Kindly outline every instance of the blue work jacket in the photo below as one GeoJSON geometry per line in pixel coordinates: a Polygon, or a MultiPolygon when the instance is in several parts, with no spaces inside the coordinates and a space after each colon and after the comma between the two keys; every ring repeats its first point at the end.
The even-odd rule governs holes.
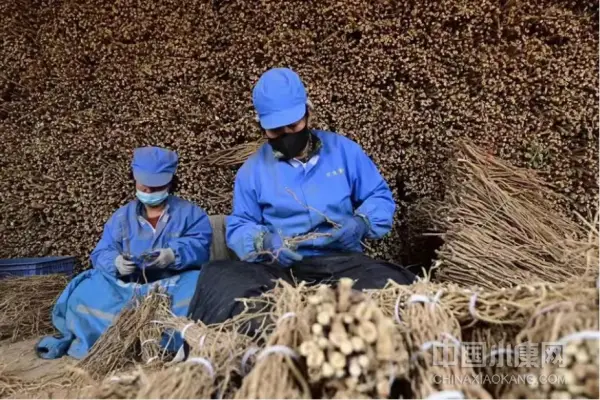
{"type": "Polygon", "coordinates": [[[135,199],[117,210],[111,217],[105,225],[101,239],[91,254],[91,259],[93,267],[112,275],[117,275],[115,260],[119,254],[129,254],[135,257],[163,248],[171,248],[175,254],[175,263],[168,268],[172,270],[182,270],[194,266],[199,266],[209,260],[212,235],[212,229],[207,215],[201,208],[194,204],[173,195],[169,195],[166,206],[155,228],[144,218],[144,206],[139,200],[135,199]]]}
{"type": "MultiPolygon", "coordinates": [[[[261,232],[276,231],[286,238],[302,235],[312,232],[329,233],[333,228],[326,218],[340,224],[346,219],[358,215],[366,218],[369,226],[367,238],[373,239],[380,238],[391,230],[396,205],[389,187],[374,164],[357,143],[339,134],[322,131],[312,131],[321,141],[321,149],[304,164],[296,160],[280,161],[274,155],[270,144],[265,144],[243,164],[236,176],[234,185],[233,212],[226,218],[226,237],[228,246],[242,259],[250,261],[258,260],[253,255],[256,251],[256,241],[261,232]]],[[[331,253],[326,238],[308,240],[300,244],[297,251],[304,256],[313,256],[331,253]]],[[[358,245],[345,251],[362,252],[362,246],[358,245]]]]}

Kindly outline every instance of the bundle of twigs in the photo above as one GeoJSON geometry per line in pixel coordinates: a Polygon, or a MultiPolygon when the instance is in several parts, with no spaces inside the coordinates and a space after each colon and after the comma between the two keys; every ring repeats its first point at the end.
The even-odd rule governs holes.
{"type": "Polygon", "coordinates": [[[163,354],[158,346],[161,335],[160,327],[154,322],[162,315],[158,314],[165,308],[170,306],[170,297],[157,285],[146,297],[135,296],[129,305],[124,308],[115,321],[96,342],[88,354],[78,363],[77,367],[83,370],[94,379],[103,378],[112,372],[119,371],[139,361],[148,363],[155,362],[163,354]]]}
{"type": "Polygon", "coordinates": [[[489,288],[509,287],[528,282],[561,282],[590,275],[598,277],[598,231],[596,225],[581,219],[581,225],[559,213],[554,206],[557,195],[530,170],[515,167],[471,145],[462,142],[459,148],[461,156],[454,165],[451,183],[443,205],[431,212],[431,218],[443,233],[444,244],[438,253],[440,263],[436,278],[441,281],[453,281],[468,287],[474,285],[489,288]]]}
{"type": "Polygon", "coordinates": [[[324,285],[319,287],[317,293],[309,297],[309,306],[307,310],[312,336],[300,345],[300,353],[305,358],[311,385],[324,388],[326,398],[335,397],[355,398],[364,397],[389,398],[392,382],[401,375],[408,359],[407,353],[401,343],[401,337],[392,320],[384,315],[374,302],[367,298],[363,293],[352,290],[353,283],[351,279],[345,278],[340,280],[336,290],[324,285]]]}
{"type": "Polygon", "coordinates": [[[519,373],[531,375],[532,383],[527,389],[514,385],[504,394],[509,397],[532,396],[551,398],[598,398],[599,352],[600,334],[598,312],[598,292],[586,298],[580,298],[539,307],[524,328],[517,337],[517,344],[534,346],[539,357],[534,365],[524,365],[519,368],[519,373]]]}
{"type": "Polygon", "coordinates": [[[243,163],[265,143],[265,140],[261,139],[254,141],[240,144],[229,148],[214,152],[203,158],[200,163],[212,166],[221,167],[238,165],[243,163]]]}
{"type": "Polygon", "coordinates": [[[6,278],[0,280],[0,339],[9,338],[13,341],[52,333],[54,329],[51,320],[52,308],[56,300],[68,283],[68,277],[64,275],[43,275],[39,276],[6,278]]]}
{"type": "Polygon", "coordinates": [[[431,303],[427,300],[426,291],[427,282],[421,282],[414,285],[413,289],[414,293],[402,309],[398,318],[407,329],[406,338],[408,348],[411,356],[409,373],[414,397],[423,398],[440,391],[457,391],[462,392],[465,398],[491,398],[490,394],[477,382],[466,351],[461,345],[461,330],[460,325],[450,309],[442,304],[431,303]]]}
{"type": "Polygon", "coordinates": [[[306,308],[307,300],[306,294],[312,292],[301,283],[296,287],[280,280],[278,286],[273,290],[264,294],[259,299],[245,299],[250,310],[261,309],[252,303],[257,302],[265,304],[264,311],[268,314],[265,320],[266,325],[262,335],[259,339],[264,343],[264,348],[249,349],[244,361],[249,361],[253,358],[254,362],[249,373],[244,377],[240,389],[236,392],[234,397],[238,399],[249,398],[312,398],[310,387],[298,361],[299,357],[295,349],[310,336],[310,327],[303,312],[306,308]],[[255,356],[250,355],[255,352],[255,356]]]}

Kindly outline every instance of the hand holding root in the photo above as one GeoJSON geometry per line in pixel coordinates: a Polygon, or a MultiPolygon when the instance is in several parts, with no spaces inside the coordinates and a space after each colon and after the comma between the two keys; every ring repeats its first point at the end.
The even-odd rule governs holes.
{"type": "Polygon", "coordinates": [[[276,261],[285,266],[289,266],[294,262],[301,261],[303,257],[294,251],[300,243],[324,237],[328,237],[332,235],[328,233],[321,233],[314,232],[289,238],[280,238],[279,240],[273,239],[278,236],[272,237],[266,241],[270,243],[264,245],[265,250],[249,253],[242,261],[261,256],[269,256],[271,260],[267,263],[272,263],[276,261]],[[273,243],[277,241],[282,243],[273,243]]]}

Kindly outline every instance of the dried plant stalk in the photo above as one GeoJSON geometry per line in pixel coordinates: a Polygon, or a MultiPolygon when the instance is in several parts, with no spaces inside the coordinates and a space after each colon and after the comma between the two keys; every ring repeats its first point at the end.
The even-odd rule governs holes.
{"type": "Polygon", "coordinates": [[[514,286],[524,283],[547,282],[557,283],[584,278],[597,279],[599,254],[597,216],[594,223],[582,221],[581,225],[554,210],[557,195],[531,171],[513,166],[469,144],[461,143],[459,147],[461,157],[456,163],[450,188],[443,205],[431,213],[431,218],[443,233],[444,244],[438,253],[440,263],[436,276],[437,280],[455,282],[468,287],[473,285],[491,289],[514,286]]]}
{"type": "Polygon", "coordinates": [[[0,339],[8,338],[12,341],[53,333],[54,329],[51,318],[52,309],[57,299],[68,283],[68,277],[64,275],[45,275],[26,277],[15,277],[0,279],[0,339]]]}

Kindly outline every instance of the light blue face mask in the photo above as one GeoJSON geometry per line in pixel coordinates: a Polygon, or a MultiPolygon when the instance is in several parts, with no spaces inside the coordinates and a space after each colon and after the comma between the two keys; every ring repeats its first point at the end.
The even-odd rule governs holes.
{"type": "Polygon", "coordinates": [[[136,196],[144,205],[154,206],[158,205],[164,201],[169,195],[168,190],[160,191],[161,192],[146,193],[136,189],[136,196]]]}

